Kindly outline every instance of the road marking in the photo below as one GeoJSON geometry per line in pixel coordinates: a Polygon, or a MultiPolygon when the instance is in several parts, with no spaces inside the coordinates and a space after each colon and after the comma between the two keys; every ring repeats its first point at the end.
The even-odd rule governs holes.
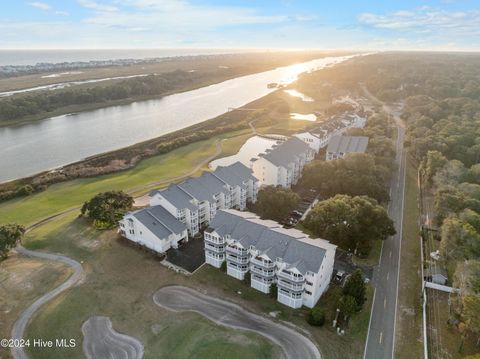
{"type": "MultiPolygon", "coordinates": [[[[367,348],[369,340],[370,331],[373,314],[373,310],[375,302],[376,292],[376,288],[374,288],[374,291],[372,303],[370,311],[370,316],[368,329],[367,336],[365,343],[365,345],[363,359],[366,359],[367,348]]],[[[382,249],[383,247],[383,242],[382,244],[382,249]]]]}
{"type": "Polygon", "coordinates": [[[389,279],[389,272],[387,272],[386,280],[388,281],[389,279]]]}
{"type": "Polygon", "coordinates": [[[390,251],[389,256],[391,259],[392,255],[392,251],[390,251]]]}
{"type": "Polygon", "coordinates": [[[392,349],[391,358],[394,359],[395,345],[396,327],[397,309],[398,297],[399,279],[401,263],[401,253],[402,247],[403,227],[404,208],[405,196],[405,191],[406,165],[407,167],[406,160],[406,152],[402,151],[403,156],[402,161],[404,165],[403,168],[403,179],[401,201],[401,216],[400,220],[401,226],[400,224],[399,242],[398,259],[397,280],[397,284],[395,300],[395,308],[394,319],[393,334],[392,349]]]}
{"type": "Polygon", "coordinates": [[[385,296],[384,303],[384,308],[386,308],[386,298],[385,296]]]}
{"type": "Polygon", "coordinates": [[[380,332],[379,342],[381,345],[382,342],[383,332],[380,332]]]}

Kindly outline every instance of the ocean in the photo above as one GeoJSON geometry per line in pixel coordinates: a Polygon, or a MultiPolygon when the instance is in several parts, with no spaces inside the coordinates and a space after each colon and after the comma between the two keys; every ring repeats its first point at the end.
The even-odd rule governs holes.
{"type": "Polygon", "coordinates": [[[38,63],[57,63],[83,61],[84,62],[99,60],[136,59],[156,58],[182,56],[205,55],[215,54],[234,53],[249,52],[254,50],[238,49],[89,49],[84,50],[0,50],[0,66],[15,65],[34,65],[38,63]]]}

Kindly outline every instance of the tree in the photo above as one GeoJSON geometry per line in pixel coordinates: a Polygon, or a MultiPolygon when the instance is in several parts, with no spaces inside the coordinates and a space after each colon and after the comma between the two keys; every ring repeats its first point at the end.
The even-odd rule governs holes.
{"type": "Polygon", "coordinates": [[[306,166],[302,178],[301,185],[310,188],[314,188],[325,197],[335,196],[337,194],[346,194],[352,196],[365,195],[374,198],[381,203],[385,203],[389,201],[389,194],[387,188],[387,183],[391,175],[391,170],[385,166],[379,165],[371,154],[359,153],[351,153],[344,158],[333,161],[314,161],[306,166]]]}
{"type": "Polygon", "coordinates": [[[480,235],[473,226],[455,216],[449,216],[443,223],[441,227],[441,232],[440,253],[448,260],[457,260],[470,259],[480,256],[480,235]]]}
{"type": "Polygon", "coordinates": [[[285,219],[296,207],[300,201],[300,197],[290,189],[286,188],[271,186],[266,186],[259,191],[257,196],[256,209],[257,213],[263,218],[281,221],[285,219]]]}
{"type": "Polygon", "coordinates": [[[367,255],[371,247],[371,242],[375,240],[383,240],[396,233],[393,222],[389,217],[385,209],[377,203],[374,199],[364,196],[351,197],[346,195],[338,195],[334,197],[320,202],[309,212],[303,224],[308,229],[312,231],[315,235],[328,240],[347,250],[355,251],[360,255],[367,255]]]}
{"type": "Polygon", "coordinates": [[[440,169],[446,164],[448,160],[441,152],[437,151],[428,151],[426,157],[426,164],[425,173],[426,181],[430,183],[437,172],[440,169]]]}
{"type": "Polygon", "coordinates": [[[357,306],[357,311],[361,310],[366,300],[366,288],[362,273],[360,269],[357,269],[348,277],[343,288],[342,292],[344,296],[350,296],[354,298],[357,306]]]}
{"type": "Polygon", "coordinates": [[[129,209],[130,210],[134,202],[132,197],[121,191],[111,191],[109,192],[99,193],[89,201],[84,203],[81,209],[81,214],[93,219],[95,227],[102,229],[113,228],[129,209]]]}
{"type": "Polygon", "coordinates": [[[25,233],[25,229],[23,226],[16,224],[8,224],[0,226],[0,259],[3,259],[7,258],[9,250],[15,247],[25,233]]]}
{"type": "Polygon", "coordinates": [[[272,283],[270,287],[269,296],[273,298],[277,298],[278,291],[278,287],[276,283],[272,283]]]}
{"type": "Polygon", "coordinates": [[[244,279],[244,283],[248,285],[252,284],[251,283],[251,274],[252,273],[248,272],[246,274],[245,272],[244,279]]]}
{"type": "Polygon", "coordinates": [[[478,336],[480,335],[480,294],[470,294],[472,295],[467,295],[463,297],[463,305],[462,318],[464,322],[467,329],[478,336]]]}
{"type": "Polygon", "coordinates": [[[317,305],[309,311],[307,318],[307,321],[310,325],[315,326],[323,326],[325,322],[325,312],[323,308],[317,305]]]}
{"type": "Polygon", "coordinates": [[[338,305],[339,308],[341,313],[343,313],[345,323],[346,322],[348,322],[348,318],[352,315],[357,311],[357,304],[354,297],[347,295],[342,295],[339,300],[338,305]]]}

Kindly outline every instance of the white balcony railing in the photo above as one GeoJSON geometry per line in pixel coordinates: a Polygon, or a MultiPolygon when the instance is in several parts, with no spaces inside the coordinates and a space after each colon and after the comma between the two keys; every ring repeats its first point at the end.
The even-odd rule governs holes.
{"type": "Polygon", "coordinates": [[[205,236],[205,241],[217,244],[225,244],[225,240],[223,238],[219,237],[205,236]]]}
{"type": "Polygon", "coordinates": [[[259,265],[266,268],[274,268],[275,264],[274,262],[270,261],[266,261],[262,259],[252,258],[251,261],[252,264],[259,265]]]}
{"type": "Polygon", "coordinates": [[[304,285],[303,283],[299,284],[291,283],[281,280],[278,281],[278,286],[290,289],[290,290],[299,291],[303,291],[304,289],[304,285]]]}
{"type": "Polygon", "coordinates": [[[233,255],[229,253],[227,253],[227,260],[230,260],[241,264],[245,264],[249,262],[248,256],[241,257],[233,255]]]}
{"type": "Polygon", "coordinates": [[[252,276],[251,280],[254,281],[258,282],[265,285],[269,285],[273,283],[273,279],[271,278],[264,278],[256,276],[252,276]]]}
{"type": "Polygon", "coordinates": [[[264,276],[268,277],[272,277],[275,275],[275,271],[273,270],[265,270],[261,268],[251,265],[250,268],[251,272],[254,273],[264,276]]]}
{"type": "Polygon", "coordinates": [[[249,272],[248,271],[248,267],[246,266],[240,266],[234,265],[231,263],[227,263],[227,266],[232,269],[234,269],[243,273],[249,272]]]}
{"type": "Polygon", "coordinates": [[[228,252],[239,255],[247,255],[248,251],[245,249],[238,248],[233,246],[227,246],[226,248],[227,252],[228,252]]]}
{"type": "Polygon", "coordinates": [[[219,247],[210,244],[206,242],[205,244],[205,248],[211,251],[218,253],[224,253],[225,251],[225,247],[221,246],[217,246],[219,247]]]}
{"type": "Polygon", "coordinates": [[[280,270],[277,274],[278,277],[281,277],[287,279],[291,281],[298,282],[302,282],[304,281],[304,277],[302,276],[295,276],[291,273],[284,270],[280,270]]]}

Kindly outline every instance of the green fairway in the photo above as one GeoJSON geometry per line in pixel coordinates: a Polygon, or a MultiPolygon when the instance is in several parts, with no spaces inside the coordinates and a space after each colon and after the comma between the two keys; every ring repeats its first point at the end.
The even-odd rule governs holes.
{"type": "Polygon", "coordinates": [[[204,141],[197,142],[177,149],[167,154],[153,157],[142,161],[132,169],[98,177],[80,179],[52,185],[46,191],[27,197],[12,200],[0,204],[0,224],[12,222],[28,225],[47,217],[69,209],[81,206],[83,202],[89,199],[99,192],[113,190],[135,190],[136,194],[142,194],[142,187],[149,184],[172,179],[187,174],[198,165],[215,153],[217,141],[226,138],[232,138],[222,142],[222,150],[229,154],[235,153],[248,136],[249,130],[244,130],[223,135],[204,141]],[[240,141],[232,140],[239,135],[240,141]]]}

